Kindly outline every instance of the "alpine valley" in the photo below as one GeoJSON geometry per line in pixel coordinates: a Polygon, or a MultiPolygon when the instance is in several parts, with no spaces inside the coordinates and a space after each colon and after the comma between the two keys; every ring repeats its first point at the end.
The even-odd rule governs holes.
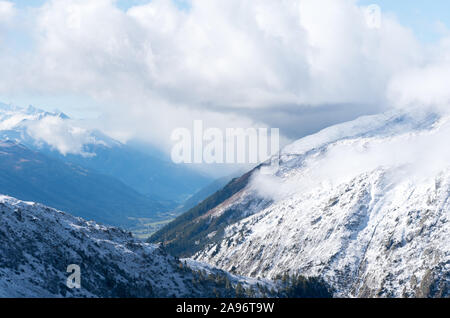
{"type": "Polygon", "coordinates": [[[174,217],[173,212],[198,192],[202,190],[212,182],[211,178],[185,167],[176,165],[167,160],[148,155],[139,149],[124,144],[107,136],[100,131],[83,128],[83,122],[72,120],[62,112],[47,112],[30,106],[26,108],[0,103],[0,193],[24,200],[42,203],[97,222],[134,229],[138,229],[140,224],[159,223],[174,217]]]}
{"type": "MultiPolygon", "coordinates": [[[[429,5],[426,1],[312,0],[33,0],[0,0],[0,298],[157,298],[144,301],[145,313],[190,313],[206,316],[216,313],[293,312],[301,316],[309,303],[314,314],[335,304],[346,314],[354,310],[354,299],[372,299],[361,313],[368,313],[370,304],[386,313],[377,303],[402,303],[398,298],[450,298],[450,13],[450,1],[438,0],[429,5]],[[339,298],[330,302],[279,300],[275,298],[339,298]],[[347,311],[341,304],[348,302],[353,308],[347,311]],[[168,302],[158,298],[177,298],[168,302]]],[[[131,306],[118,306],[129,312],[136,304],[133,300],[131,306]]]]}
{"type": "MultiPolygon", "coordinates": [[[[395,110],[331,127],[286,146],[280,153],[222,187],[226,178],[212,183],[179,206],[189,209],[155,233],[145,242],[118,227],[101,225],[95,221],[126,227],[133,218],[165,218],[164,211],[176,211],[169,198],[139,192],[139,185],[107,171],[100,172],[85,162],[94,148],[81,147],[71,160],[59,143],[40,143],[27,119],[16,120],[25,111],[4,107],[3,127],[16,127],[3,130],[4,136],[0,145],[1,170],[0,227],[0,297],[450,297],[450,168],[450,149],[442,141],[450,138],[450,117],[433,110],[395,110]],[[79,263],[82,275],[82,289],[67,288],[67,267],[79,263]]],[[[65,115],[27,109],[24,116],[39,116],[33,123],[47,117],[68,120],[65,115]]],[[[126,147],[101,137],[102,142],[92,139],[107,151],[126,147]]]]}
{"type": "Polygon", "coordinates": [[[270,279],[257,279],[234,275],[205,263],[170,255],[161,245],[145,243],[129,231],[138,228],[136,221],[163,223],[222,187],[229,177],[214,181],[187,168],[158,159],[108,137],[100,132],[81,128],[65,114],[57,112],[50,113],[31,107],[26,108],[0,104],[0,297],[223,297],[331,297],[329,286],[322,279],[295,275],[270,279]],[[70,288],[67,282],[72,264],[80,267],[80,288],[70,288]]]}

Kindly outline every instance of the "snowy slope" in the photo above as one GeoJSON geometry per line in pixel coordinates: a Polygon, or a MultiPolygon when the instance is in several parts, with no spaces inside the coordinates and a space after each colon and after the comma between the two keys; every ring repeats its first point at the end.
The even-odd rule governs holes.
{"type": "Polygon", "coordinates": [[[192,269],[185,263],[169,255],[157,245],[147,244],[132,238],[131,234],[117,228],[101,226],[36,203],[20,201],[6,196],[0,196],[0,297],[170,297],[174,296],[199,297],[227,296],[235,291],[226,289],[214,280],[199,277],[198,268],[208,268],[209,273],[213,271],[217,280],[226,276],[231,280],[231,289],[239,282],[247,287],[257,284],[272,286],[268,282],[237,277],[195,262],[192,269]],[[81,289],[70,289],[66,287],[66,280],[69,274],[65,271],[70,264],[78,264],[81,268],[81,289]]]}
{"type": "Polygon", "coordinates": [[[226,270],[234,269],[240,275],[272,278],[285,272],[322,277],[334,287],[336,296],[389,297],[403,297],[450,296],[450,156],[448,142],[450,135],[450,118],[430,111],[395,112],[362,118],[355,121],[333,127],[295,142],[281,151],[280,167],[263,167],[253,173],[253,181],[244,189],[203,216],[211,222],[227,211],[241,214],[243,219],[226,227],[220,239],[216,238],[205,248],[197,253],[194,258],[226,270]],[[241,202],[254,202],[250,206],[241,202]]]}

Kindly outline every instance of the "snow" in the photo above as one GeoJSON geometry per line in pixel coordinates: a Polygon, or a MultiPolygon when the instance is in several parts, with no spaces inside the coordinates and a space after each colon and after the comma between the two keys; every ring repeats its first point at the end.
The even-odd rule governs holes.
{"type": "MultiPolygon", "coordinates": [[[[231,275],[202,263],[188,260],[189,266],[185,266],[176,258],[167,254],[160,246],[143,242],[132,237],[131,233],[122,230],[118,228],[105,226],[79,218],[37,203],[21,201],[5,195],[0,195],[0,270],[0,297],[174,297],[213,297],[214,281],[198,281],[195,271],[202,269],[215,275],[228,276],[233,287],[239,282],[245,286],[275,286],[271,281],[252,279],[231,275]],[[80,265],[81,271],[81,289],[68,289],[65,283],[69,274],[65,271],[70,264],[80,265]]],[[[217,289],[224,288],[221,284],[217,289]]]]}
{"type": "MultiPolygon", "coordinates": [[[[234,196],[240,201],[271,202],[268,206],[254,205],[254,209],[241,209],[242,215],[247,217],[227,227],[222,241],[211,245],[196,254],[193,258],[225,270],[235,268],[237,273],[244,276],[272,278],[285,272],[299,273],[306,276],[320,276],[332,285],[338,297],[403,297],[450,296],[450,224],[450,158],[448,145],[450,118],[432,112],[418,111],[407,113],[396,111],[385,114],[365,117],[349,123],[329,128],[317,134],[300,140],[282,150],[280,168],[271,175],[255,173],[249,186],[234,196]]],[[[240,208],[235,199],[221,206],[221,210],[240,208]]]]}
{"type": "MultiPolygon", "coordinates": [[[[226,275],[234,282],[241,282],[247,286],[257,283],[270,286],[270,279],[286,272],[323,277],[333,288],[337,297],[403,297],[450,296],[450,148],[448,142],[450,135],[450,118],[431,111],[422,110],[396,111],[365,117],[329,128],[293,143],[282,150],[280,166],[270,174],[254,173],[248,186],[203,216],[216,219],[228,210],[240,215],[240,221],[228,226],[221,241],[211,244],[194,256],[194,260],[184,260],[191,269],[226,275]],[[233,270],[233,275],[223,272],[233,270]]],[[[29,297],[89,297],[118,295],[121,290],[110,290],[106,281],[123,282],[128,294],[167,296],[203,296],[208,292],[192,283],[192,273],[179,271],[180,261],[166,254],[161,247],[137,241],[124,231],[80,219],[41,205],[0,196],[0,297],[24,296],[29,297]],[[90,289],[68,290],[64,287],[67,265],[74,263],[88,266],[83,279],[90,289]]],[[[1,106],[0,111],[0,127],[13,127],[27,116],[36,116],[36,110],[25,112],[25,117],[15,117],[19,111],[13,106],[1,106]],[[9,112],[16,114],[12,117],[4,116],[9,112]]],[[[209,238],[217,239],[215,232],[209,238]]]]}

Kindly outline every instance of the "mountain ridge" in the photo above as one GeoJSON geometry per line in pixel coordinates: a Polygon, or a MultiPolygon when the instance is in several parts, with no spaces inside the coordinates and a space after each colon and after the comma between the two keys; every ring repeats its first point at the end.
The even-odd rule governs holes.
{"type": "Polygon", "coordinates": [[[168,254],[161,246],[145,243],[134,238],[130,233],[119,228],[101,225],[34,202],[25,202],[8,196],[0,195],[0,283],[0,297],[55,298],[115,298],[119,297],[148,298],[184,297],[188,298],[221,297],[284,297],[288,296],[319,297],[330,297],[328,287],[320,281],[314,279],[290,278],[291,283],[261,279],[248,278],[231,274],[203,263],[187,259],[181,260],[168,254]],[[71,288],[67,284],[71,272],[66,270],[72,265],[78,266],[80,270],[79,288],[71,288]]]}

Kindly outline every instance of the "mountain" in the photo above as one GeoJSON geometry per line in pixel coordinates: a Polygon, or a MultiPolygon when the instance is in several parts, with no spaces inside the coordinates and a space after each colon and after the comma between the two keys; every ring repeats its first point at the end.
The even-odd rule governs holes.
{"type": "Polygon", "coordinates": [[[151,242],[163,242],[168,250],[234,273],[251,277],[273,278],[285,273],[319,277],[330,284],[336,297],[450,297],[450,291],[450,154],[447,141],[450,136],[450,117],[430,110],[396,110],[383,114],[364,117],[351,122],[331,127],[311,136],[305,137],[284,148],[279,155],[279,167],[265,163],[238,179],[234,180],[223,189],[183,215],[151,237],[151,242]]]}
{"type": "Polygon", "coordinates": [[[155,220],[163,218],[167,207],[139,193],[115,178],[98,173],[73,164],[49,157],[12,141],[2,141],[0,145],[0,192],[9,195],[25,200],[39,202],[65,210],[82,217],[113,225],[131,226],[135,223],[129,217],[151,218],[155,220]]]}
{"type": "Polygon", "coordinates": [[[225,177],[219,178],[212,182],[195,193],[186,200],[178,207],[177,207],[176,211],[182,213],[187,211],[194,207],[209,197],[213,194],[220,190],[232,180],[233,178],[229,176],[225,177]]]}
{"type": "Polygon", "coordinates": [[[71,120],[68,116],[60,112],[48,112],[32,107],[24,108],[0,103],[0,140],[11,140],[25,145],[50,157],[81,166],[118,179],[130,187],[154,200],[158,200],[163,204],[174,208],[205,186],[212,182],[211,178],[192,170],[185,166],[173,164],[170,159],[164,160],[161,155],[151,156],[140,150],[122,143],[107,136],[100,131],[87,129],[82,127],[83,122],[71,120]]]}
{"type": "Polygon", "coordinates": [[[234,275],[193,260],[181,260],[169,255],[160,247],[134,239],[131,234],[118,228],[102,226],[70,215],[40,204],[25,202],[6,196],[0,195],[0,288],[0,297],[185,297],[259,297],[266,296],[279,297],[288,296],[293,292],[305,296],[330,296],[327,287],[317,280],[295,278],[295,285],[261,279],[252,279],[234,275]],[[79,266],[80,288],[68,288],[67,283],[73,265],[79,266]]]}
{"type": "Polygon", "coordinates": [[[196,172],[181,165],[177,165],[171,162],[152,157],[145,154],[126,145],[118,144],[113,147],[106,147],[101,144],[91,144],[85,146],[86,151],[96,155],[85,157],[79,155],[69,154],[65,156],[56,151],[52,151],[50,155],[58,158],[99,172],[105,174],[113,176],[139,192],[174,208],[178,205],[183,202],[191,195],[211,182],[211,178],[196,172]]]}
{"type": "Polygon", "coordinates": [[[244,175],[231,181],[222,189],[216,192],[200,203],[196,206],[184,213],[155,233],[149,238],[149,242],[157,243],[162,242],[167,250],[175,255],[187,257],[200,250],[208,244],[222,238],[225,227],[243,218],[245,207],[241,209],[231,209],[226,211],[223,214],[213,218],[207,216],[211,214],[218,208],[229,203],[228,200],[245,188],[248,184],[253,171],[244,175]]]}

